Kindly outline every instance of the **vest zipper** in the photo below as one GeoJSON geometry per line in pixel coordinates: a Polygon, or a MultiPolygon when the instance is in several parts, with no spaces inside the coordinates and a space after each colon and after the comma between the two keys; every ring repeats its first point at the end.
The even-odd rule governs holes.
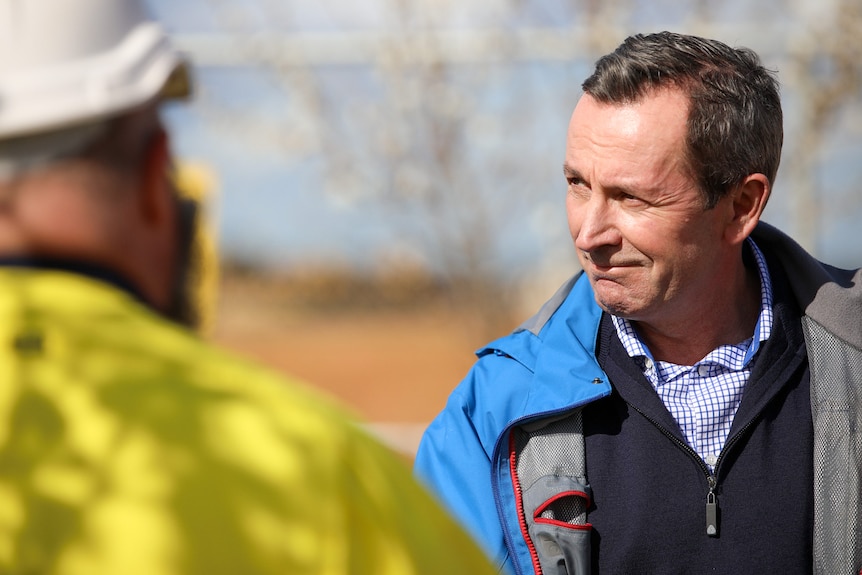
{"type": "Polygon", "coordinates": [[[717,497],[714,491],[717,483],[717,482],[713,474],[708,477],[709,491],[707,495],[706,512],[706,532],[708,536],[714,537],[718,535],[718,504],[717,497]]]}
{"type": "MultiPolygon", "coordinates": [[[[716,491],[718,484],[717,477],[709,468],[700,456],[692,447],[665,428],[654,419],[627,401],[626,403],[650,422],[663,434],[697,461],[703,471],[708,483],[708,491],[706,499],[706,534],[711,537],[717,537],[719,533],[719,504],[716,491]]],[[[727,451],[737,439],[743,435],[757,417],[756,415],[737,433],[726,441],[716,461],[715,469],[717,470],[727,451]]]]}

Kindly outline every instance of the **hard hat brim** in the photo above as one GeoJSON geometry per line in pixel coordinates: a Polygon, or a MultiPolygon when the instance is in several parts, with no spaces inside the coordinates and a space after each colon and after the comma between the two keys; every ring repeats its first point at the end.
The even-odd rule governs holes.
{"type": "Polygon", "coordinates": [[[171,45],[161,26],[154,22],[144,22],[137,25],[118,46],[111,50],[94,56],[38,70],[26,70],[0,78],[0,140],[47,132],[114,116],[158,98],[188,98],[191,93],[191,77],[189,64],[171,45]]]}

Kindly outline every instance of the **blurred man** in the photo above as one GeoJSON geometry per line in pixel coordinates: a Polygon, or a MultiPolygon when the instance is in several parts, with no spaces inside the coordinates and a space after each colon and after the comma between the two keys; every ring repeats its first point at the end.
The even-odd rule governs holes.
{"type": "Polygon", "coordinates": [[[568,221],[582,269],[538,314],[513,334],[490,344],[423,437],[416,468],[508,569],[518,573],[752,573],[859,574],[862,560],[862,274],[821,264],[781,232],[759,221],[776,177],[782,146],[782,114],[777,82],[752,51],[693,36],[664,33],[632,36],[598,62],[570,119],[564,167],[568,221]]]}
{"type": "Polygon", "coordinates": [[[415,483],[403,461],[358,430],[341,410],[299,386],[209,347],[179,322],[192,320],[186,286],[194,211],[173,188],[168,137],[157,112],[162,99],[188,94],[186,69],[157,24],[146,19],[137,0],[0,0],[0,365],[0,573],[124,574],[338,574],[485,573],[490,566],[466,536],[415,483]]]}

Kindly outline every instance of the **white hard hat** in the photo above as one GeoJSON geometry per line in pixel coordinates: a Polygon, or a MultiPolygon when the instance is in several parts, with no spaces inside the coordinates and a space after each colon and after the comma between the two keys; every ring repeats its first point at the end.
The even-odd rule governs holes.
{"type": "Polygon", "coordinates": [[[187,72],[183,58],[170,44],[161,26],[147,17],[139,0],[0,0],[0,140],[52,131],[105,118],[138,106],[158,96],[186,96],[189,91],[187,72]]]}

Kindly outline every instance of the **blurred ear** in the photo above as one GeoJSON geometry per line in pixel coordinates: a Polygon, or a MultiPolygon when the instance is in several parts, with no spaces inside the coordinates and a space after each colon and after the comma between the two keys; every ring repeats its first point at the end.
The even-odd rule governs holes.
{"type": "Polygon", "coordinates": [[[726,229],[726,237],[732,244],[741,244],[753,231],[760,220],[771,191],[771,184],[765,175],[757,173],[749,175],[731,194],[732,204],[732,218],[726,229]]]}
{"type": "Polygon", "coordinates": [[[173,190],[169,182],[169,171],[172,167],[169,151],[168,138],[164,129],[160,128],[151,136],[144,153],[142,169],[142,179],[139,197],[139,204],[143,220],[149,225],[156,226],[164,225],[165,221],[173,224],[175,203],[172,196],[173,190]]]}
{"type": "Polygon", "coordinates": [[[164,312],[170,308],[177,272],[177,204],[174,187],[169,176],[172,166],[167,133],[160,127],[151,132],[141,152],[135,202],[135,228],[127,234],[130,247],[126,256],[128,275],[155,309],[164,312]]]}

